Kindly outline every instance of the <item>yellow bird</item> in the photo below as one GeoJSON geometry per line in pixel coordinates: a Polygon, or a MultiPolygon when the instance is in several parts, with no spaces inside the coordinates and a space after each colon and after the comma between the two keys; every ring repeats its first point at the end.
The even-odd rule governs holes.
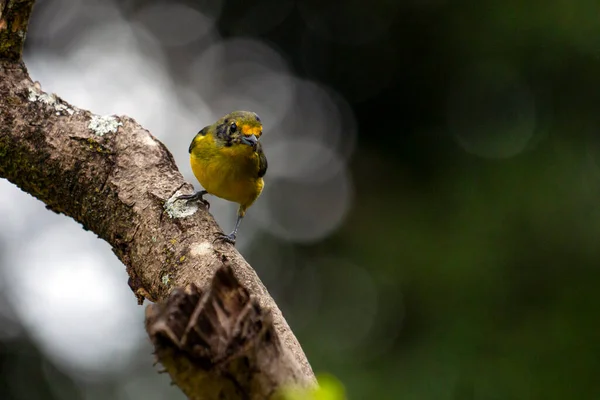
{"type": "Polygon", "coordinates": [[[235,226],[234,230],[229,235],[222,234],[220,238],[235,245],[236,236],[240,223],[248,208],[252,205],[262,192],[264,185],[263,178],[267,170],[267,160],[259,140],[262,134],[262,124],[259,116],[255,113],[247,111],[235,111],[224,116],[213,124],[205,127],[196,134],[189,148],[191,168],[195,176],[204,189],[192,195],[183,195],[178,198],[190,201],[200,201],[209,206],[203,195],[210,194],[239,204],[235,226]]]}

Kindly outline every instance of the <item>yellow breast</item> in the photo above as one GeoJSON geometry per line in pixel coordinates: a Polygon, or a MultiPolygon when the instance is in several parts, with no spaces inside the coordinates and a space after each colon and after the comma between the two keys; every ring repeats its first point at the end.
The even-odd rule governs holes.
{"type": "Polygon", "coordinates": [[[258,156],[249,146],[241,144],[228,147],[217,147],[211,135],[198,137],[190,155],[190,161],[193,173],[205,190],[210,194],[240,204],[245,211],[259,196],[264,186],[264,180],[258,177],[258,156]]]}

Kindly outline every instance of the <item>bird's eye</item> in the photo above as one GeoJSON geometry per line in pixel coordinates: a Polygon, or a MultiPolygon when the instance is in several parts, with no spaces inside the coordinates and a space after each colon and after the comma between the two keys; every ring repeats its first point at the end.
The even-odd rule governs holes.
{"type": "Polygon", "coordinates": [[[237,130],[237,126],[236,123],[232,123],[230,129],[231,132],[235,132],[237,130]]]}

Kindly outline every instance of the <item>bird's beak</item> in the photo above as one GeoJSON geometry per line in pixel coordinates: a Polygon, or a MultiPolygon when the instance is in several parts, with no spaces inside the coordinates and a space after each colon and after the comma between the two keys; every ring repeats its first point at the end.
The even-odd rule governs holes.
{"type": "Polygon", "coordinates": [[[258,139],[255,135],[247,135],[249,136],[244,135],[241,139],[241,142],[254,148],[257,145],[258,139]]]}

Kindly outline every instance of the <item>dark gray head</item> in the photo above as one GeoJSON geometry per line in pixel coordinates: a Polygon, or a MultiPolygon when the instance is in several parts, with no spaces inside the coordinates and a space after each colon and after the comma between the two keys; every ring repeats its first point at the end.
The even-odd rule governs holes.
{"type": "Polygon", "coordinates": [[[249,111],[235,111],[222,117],[216,122],[215,139],[228,146],[241,143],[253,146],[255,146],[262,134],[262,124],[257,114],[249,111]]]}

